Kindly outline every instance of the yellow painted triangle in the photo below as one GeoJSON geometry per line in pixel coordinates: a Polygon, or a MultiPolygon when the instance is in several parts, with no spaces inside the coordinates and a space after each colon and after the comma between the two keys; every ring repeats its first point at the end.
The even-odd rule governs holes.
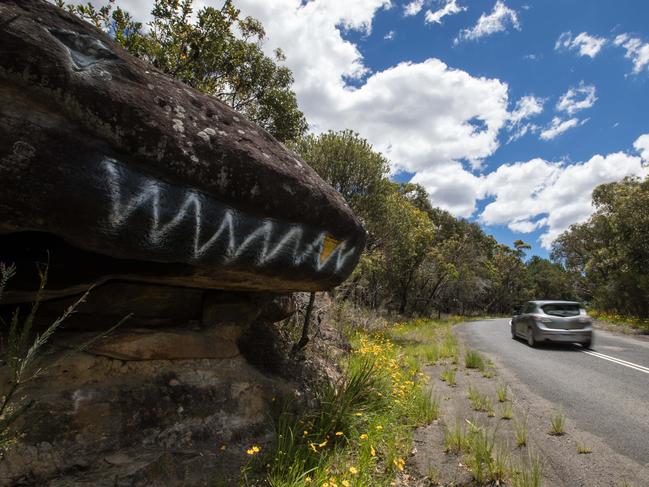
{"type": "Polygon", "coordinates": [[[327,233],[322,244],[322,249],[319,258],[321,264],[328,259],[328,258],[338,246],[340,242],[332,237],[327,233]]]}

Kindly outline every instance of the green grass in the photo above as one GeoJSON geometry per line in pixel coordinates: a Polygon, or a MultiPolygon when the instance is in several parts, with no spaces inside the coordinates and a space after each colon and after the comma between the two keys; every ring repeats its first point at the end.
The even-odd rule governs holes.
{"type": "Polygon", "coordinates": [[[475,411],[486,412],[489,414],[494,412],[492,400],[485,394],[481,393],[475,388],[473,386],[469,386],[468,393],[468,397],[472,407],[475,411]]]}
{"type": "Polygon", "coordinates": [[[454,369],[450,367],[446,367],[442,372],[440,378],[441,380],[446,382],[449,386],[454,386],[457,384],[456,379],[456,373],[454,369]]]}
{"type": "Polygon", "coordinates": [[[550,418],[550,427],[549,434],[555,436],[561,436],[565,434],[565,416],[561,412],[557,412],[550,418]]]}
{"type": "Polygon", "coordinates": [[[464,361],[466,369],[477,369],[484,370],[486,369],[486,365],[485,361],[480,353],[474,350],[468,349],[465,353],[464,361]]]}
{"type": "Polygon", "coordinates": [[[514,422],[515,437],[516,445],[519,447],[526,446],[527,442],[528,431],[527,422],[527,417],[523,420],[515,419],[514,422]]]}
{"type": "Polygon", "coordinates": [[[476,483],[480,485],[487,483],[495,483],[499,484],[505,481],[509,477],[510,471],[510,457],[506,448],[496,444],[496,429],[489,434],[484,427],[470,423],[470,429],[468,435],[468,452],[464,458],[465,463],[471,472],[476,483]]]}
{"type": "Polygon", "coordinates": [[[466,430],[463,423],[460,419],[456,419],[455,423],[452,426],[446,425],[444,436],[444,440],[445,452],[457,454],[469,450],[470,445],[466,430]]]}
{"type": "Polygon", "coordinates": [[[501,419],[510,420],[513,418],[513,408],[511,402],[506,402],[501,405],[501,410],[500,417],[501,419]]]}
{"type": "Polygon", "coordinates": [[[512,476],[512,487],[541,487],[542,483],[542,467],[539,457],[529,454],[526,462],[519,468],[515,470],[512,476]]]}
{"type": "Polygon", "coordinates": [[[502,403],[508,400],[508,386],[505,384],[499,384],[496,389],[497,397],[499,402],[502,403]]]}
{"type": "Polygon", "coordinates": [[[420,367],[437,361],[458,347],[447,325],[437,322],[418,320],[388,328],[378,333],[359,332],[351,338],[353,351],[344,365],[344,378],[336,384],[322,386],[317,395],[317,406],[297,414],[287,409],[277,414],[274,422],[276,439],[273,445],[264,446],[255,466],[257,478],[274,487],[307,487],[324,485],[387,486],[395,479],[396,473],[404,469],[405,460],[412,448],[412,434],[415,427],[428,424],[440,417],[440,400],[428,387],[420,367]]]}
{"type": "Polygon", "coordinates": [[[588,454],[592,453],[592,448],[586,445],[585,443],[581,442],[577,442],[576,444],[577,452],[580,454],[588,454]]]}

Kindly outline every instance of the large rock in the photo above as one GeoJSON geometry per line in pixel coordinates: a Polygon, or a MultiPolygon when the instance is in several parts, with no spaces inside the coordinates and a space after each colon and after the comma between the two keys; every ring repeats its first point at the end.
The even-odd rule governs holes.
{"type": "MultiPolygon", "coordinates": [[[[365,231],[341,197],[301,160],[264,131],[218,101],[168,77],[122,50],[108,36],[60,9],[42,0],[10,0],[0,2],[0,235],[1,258],[30,261],[49,250],[52,262],[48,287],[50,296],[72,294],[88,284],[115,278],[212,289],[292,291],[327,289],[341,282],[354,269],[365,242],[365,231]]],[[[8,293],[5,297],[16,302],[27,298],[26,294],[8,293]]]]}

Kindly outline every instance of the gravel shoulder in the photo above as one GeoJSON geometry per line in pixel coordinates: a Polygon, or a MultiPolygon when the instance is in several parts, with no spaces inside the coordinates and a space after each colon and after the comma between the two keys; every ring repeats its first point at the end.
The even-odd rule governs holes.
{"type": "MultiPolygon", "coordinates": [[[[514,469],[524,468],[529,462],[530,455],[538,457],[542,463],[545,486],[573,487],[582,486],[649,486],[649,465],[621,453],[610,446],[606,438],[592,433],[589,428],[584,428],[566,413],[563,406],[536,393],[503,363],[498,354],[481,351],[482,355],[491,361],[491,365],[487,370],[494,376],[488,379],[477,369],[466,369],[463,362],[456,365],[456,386],[452,387],[440,379],[442,373],[450,364],[437,364],[426,369],[434,395],[439,399],[442,412],[440,420],[416,431],[414,440],[413,457],[411,463],[422,478],[427,478],[428,485],[468,486],[473,484],[472,477],[466,466],[466,456],[444,453],[444,430],[458,422],[468,427],[469,423],[482,426],[496,438],[496,442],[509,454],[511,463],[514,469]],[[468,387],[473,387],[490,398],[493,404],[494,416],[490,418],[487,413],[474,411],[468,398],[468,387]],[[498,403],[496,388],[506,384],[508,388],[508,398],[513,410],[513,418],[509,420],[500,418],[505,403],[498,403]],[[565,415],[565,434],[560,436],[550,436],[550,418],[558,412],[565,415]],[[516,446],[515,422],[527,424],[527,445],[516,446]],[[584,454],[578,452],[578,443],[589,448],[592,453],[584,454]]],[[[454,330],[465,350],[468,342],[466,326],[460,325],[454,330]]]]}

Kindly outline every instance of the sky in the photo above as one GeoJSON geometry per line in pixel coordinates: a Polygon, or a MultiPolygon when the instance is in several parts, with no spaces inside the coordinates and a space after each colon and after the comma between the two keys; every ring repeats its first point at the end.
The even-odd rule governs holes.
{"type": "MultiPolygon", "coordinates": [[[[554,239],[572,224],[586,220],[592,212],[591,191],[600,184],[649,173],[649,49],[649,2],[632,0],[318,0],[235,0],[235,6],[264,23],[267,37],[263,48],[270,54],[278,46],[286,54],[286,65],[294,72],[297,100],[313,131],[354,129],[389,159],[394,180],[420,183],[430,192],[432,204],[477,223],[505,245],[519,238],[532,245],[532,254],[547,256],[554,239]]],[[[151,6],[151,0],[121,0],[117,3],[145,22],[151,6]]],[[[220,1],[196,0],[196,9],[204,5],[221,6],[220,1]]]]}

